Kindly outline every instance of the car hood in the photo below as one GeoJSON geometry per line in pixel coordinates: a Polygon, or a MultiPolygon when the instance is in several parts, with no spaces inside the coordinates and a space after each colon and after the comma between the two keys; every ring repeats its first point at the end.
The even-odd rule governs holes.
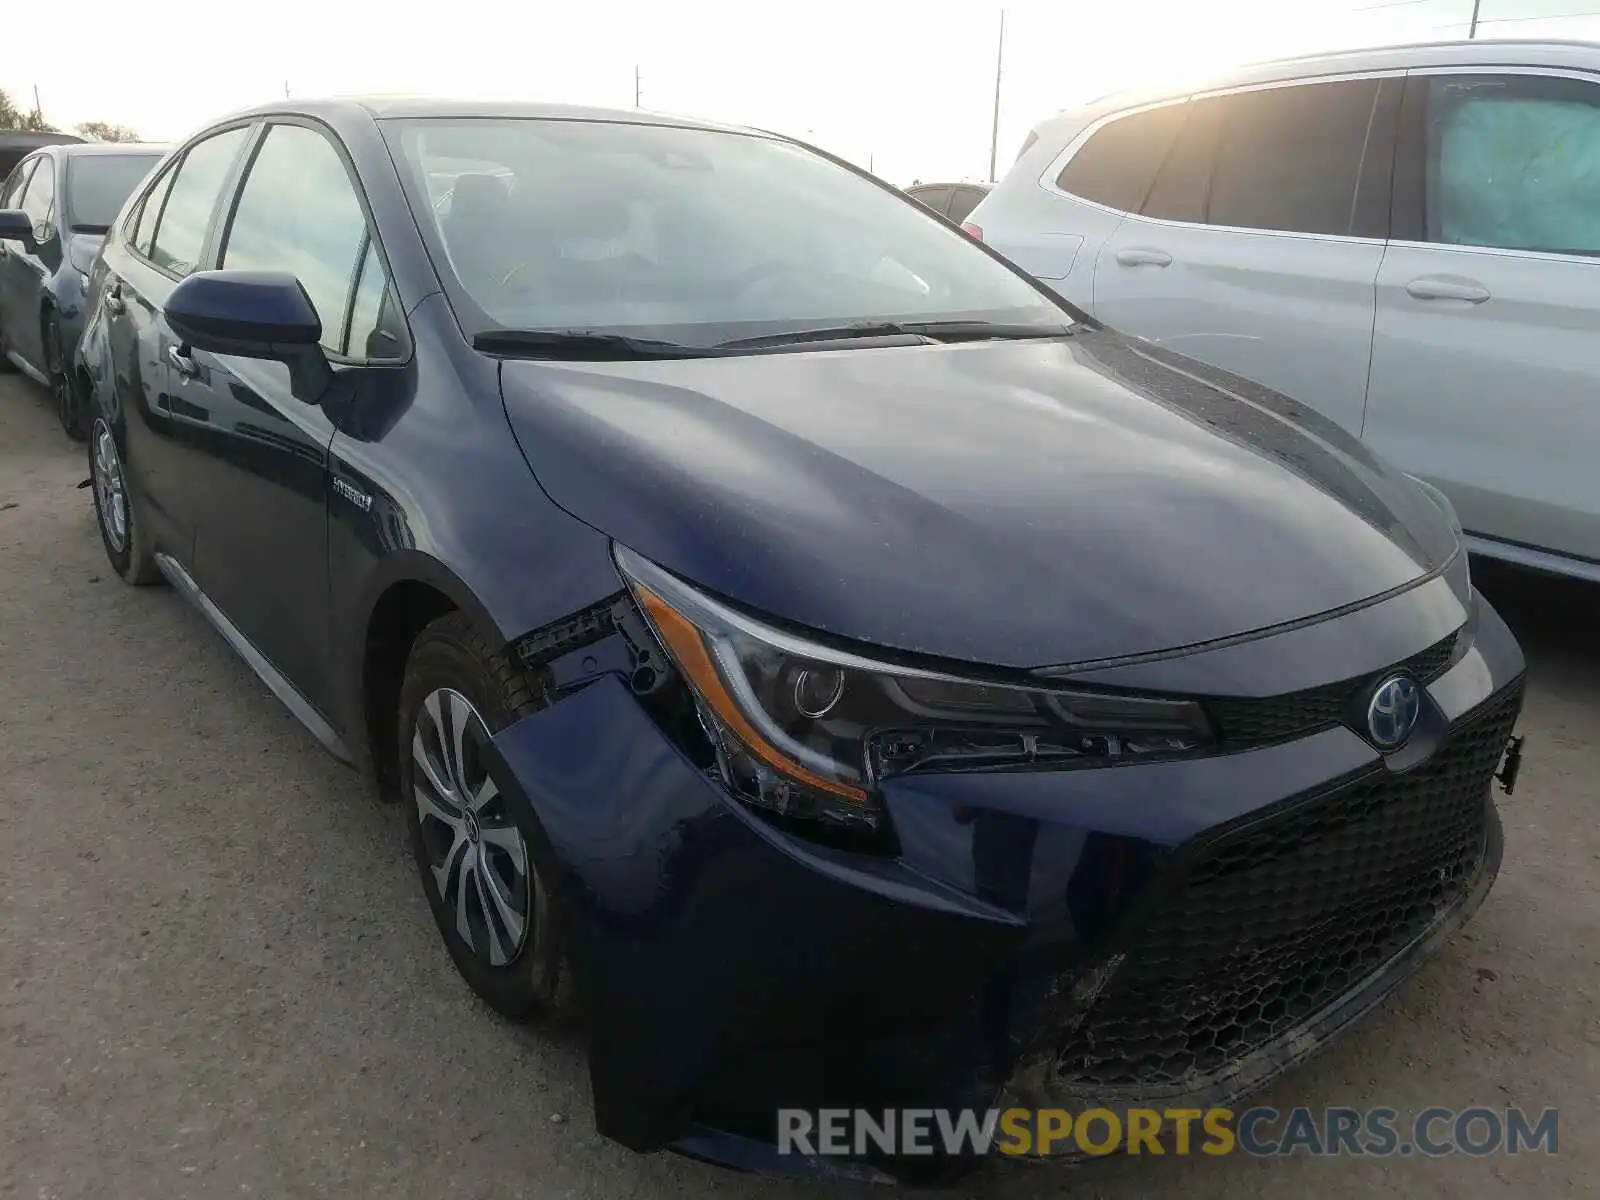
{"type": "Polygon", "coordinates": [[[69,234],[66,240],[66,258],[70,265],[84,274],[89,274],[94,262],[104,243],[104,235],[74,231],[69,234]]]}
{"type": "Polygon", "coordinates": [[[1442,512],[1411,482],[1302,404],[1182,357],[1098,329],[1060,340],[827,350],[687,360],[581,364],[510,360],[502,368],[506,413],[535,475],[556,504],[636,551],[738,604],[830,635],[914,653],[1016,668],[1081,664],[1226,639],[1360,604],[1433,574],[1456,552],[1456,538],[1442,512]]]}

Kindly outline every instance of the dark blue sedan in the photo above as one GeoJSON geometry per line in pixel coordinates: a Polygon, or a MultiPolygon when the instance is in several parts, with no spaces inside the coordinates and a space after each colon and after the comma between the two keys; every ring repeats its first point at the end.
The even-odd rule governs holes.
{"type": "Polygon", "coordinates": [[[503,1015],[535,1021],[575,1007],[589,1026],[596,1123],[613,1139],[772,1171],[861,1170],[927,1179],[964,1161],[813,1162],[776,1152],[778,1108],[1210,1105],[1254,1089],[1377,1003],[1481,902],[1502,856],[1491,781],[1514,779],[1524,660],[1507,627],[1475,591],[1450,504],[1294,401],[1097,325],[939,218],[863,173],[783,137],[629,112],[391,100],[271,105],[212,125],[169,156],[114,221],[91,284],[94,313],[77,364],[95,404],[89,459],[104,549],[129,583],[166,579],[188,596],[314,735],[402,809],[425,894],[449,954],[472,989],[503,1015]]]}
{"type": "Polygon", "coordinates": [[[40,134],[45,143],[15,165],[0,186],[0,371],[14,366],[50,389],[60,422],[68,435],[81,440],[87,431],[84,398],[73,388],[70,367],[85,322],[89,272],[112,220],[133,191],[161,157],[167,147],[142,144],[81,144],[77,138],[40,134]]]}

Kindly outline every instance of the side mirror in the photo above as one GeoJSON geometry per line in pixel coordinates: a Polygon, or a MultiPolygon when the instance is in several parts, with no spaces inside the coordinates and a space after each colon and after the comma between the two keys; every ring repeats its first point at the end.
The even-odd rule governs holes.
{"type": "Polygon", "coordinates": [[[31,238],[33,222],[21,209],[0,209],[0,241],[26,241],[31,238]]]}
{"type": "Polygon", "coordinates": [[[186,345],[213,353],[284,362],[290,368],[292,394],[306,403],[317,403],[332,381],[332,370],[320,345],[321,321],[300,282],[288,272],[243,270],[200,271],[186,277],[170,293],[163,314],[176,337],[186,345]]]}

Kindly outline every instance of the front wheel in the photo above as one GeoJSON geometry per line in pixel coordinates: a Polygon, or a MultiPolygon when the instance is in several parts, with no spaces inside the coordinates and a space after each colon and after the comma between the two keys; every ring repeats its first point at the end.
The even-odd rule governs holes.
{"type": "Polygon", "coordinates": [[[58,419],[64,431],[72,440],[83,441],[86,437],[82,407],[77,401],[77,390],[73,381],[69,362],[62,344],[58,318],[52,314],[46,320],[44,331],[44,346],[47,374],[58,419]]]}
{"type": "Polygon", "coordinates": [[[532,1021],[557,1015],[566,1005],[562,989],[562,950],[553,865],[536,818],[516,798],[503,794],[488,772],[486,749],[492,734],[539,705],[529,681],[488,643],[465,614],[454,613],[434,621],[420,635],[411,652],[402,685],[399,708],[401,802],[426,899],[453,961],[471,988],[496,1011],[513,1020],[532,1021]]]}

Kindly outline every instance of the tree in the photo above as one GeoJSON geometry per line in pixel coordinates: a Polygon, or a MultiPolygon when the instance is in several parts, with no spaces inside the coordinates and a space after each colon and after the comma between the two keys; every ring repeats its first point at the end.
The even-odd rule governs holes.
{"type": "Polygon", "coordinates": [[[118,143],[119,142],[137,142],[141,140],[140,135],[134,130],[125,126],[99,121],[90,121],[79,124],[76,128],[78,133],[93,141],[118,143]]]}
{"type": "Polygon", "coordinates": [[[41,112],[35,110],[26,112],[16,106],[4,92],[0,89],[0,128],[44,132],[56,132],[53,126],[43,120],[41,112]]]}

